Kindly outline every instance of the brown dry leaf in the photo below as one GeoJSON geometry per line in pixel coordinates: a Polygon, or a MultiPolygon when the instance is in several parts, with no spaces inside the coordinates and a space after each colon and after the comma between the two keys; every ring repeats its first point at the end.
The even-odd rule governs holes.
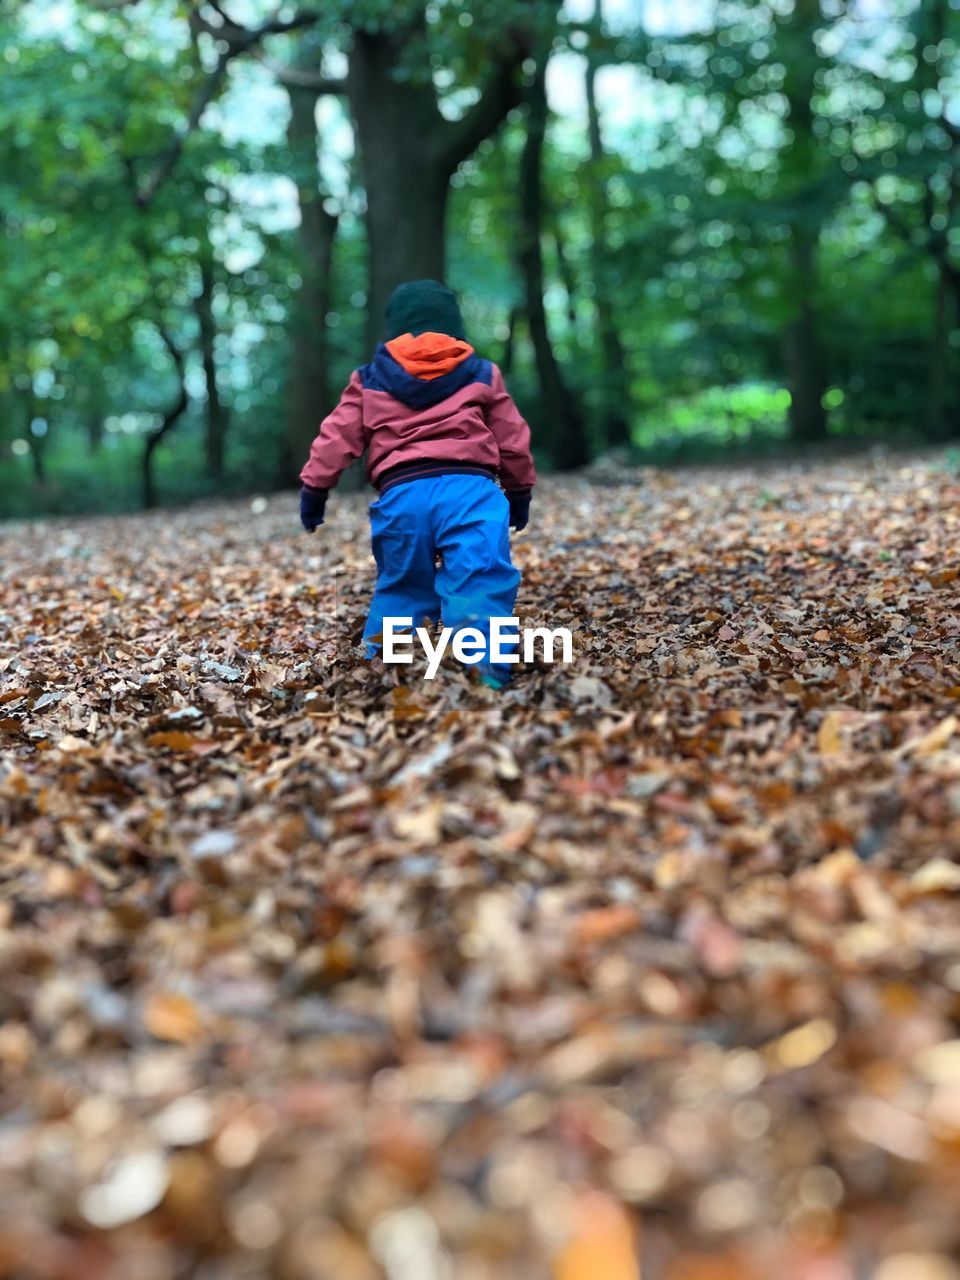
{"type": "Polygon", "coordinates": [[[373,576],[366,495],[342,493],[322,541],[299,538],[289,497],[115,520],[0,526],[0,861],[3,1027],[0,1031],[0,1092],[16,1124],[3,1131],[0,1268],[52,1280],[220,1274],[376,1280],[386,1274],[506,1280],[558,1273],[636,1278],[636,1247],[616,1198],[646,1208],[643,1249],[656,1280],[874,1280],[884,1266],[901,1280],[960,1255],[953,1166],[960,1129],[956,1004],[960,986],[960,802],[957,602],[960,482],[937,462],[903,455],[825,465],[645,473],[643,486],[543,479],[536,536],[515,541],[524,622],[575,629],[576,663],[522,669],[502,697],[448,665],[428,684],[417,670],[376,670],[355,649],[373,576]],[[599,1215],[577,1211],[600,1194],[599,1215]]]}
{"type": "Polygon", "coordinates": [[[434,844],[440,839],[444,805],[443,800],[435,800],[420,808],[407,812],[397,813],[393,820],[393,829],[396,836],[418,846],[434,844]]]}

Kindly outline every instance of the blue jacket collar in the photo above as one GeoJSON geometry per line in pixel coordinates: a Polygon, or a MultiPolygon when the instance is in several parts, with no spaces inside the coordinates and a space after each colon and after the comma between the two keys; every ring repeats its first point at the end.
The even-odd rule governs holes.
{"type": "Polygon", "coordinates": [[[474,353],[466,358],[450,372],[432,380],[421,379],[407,372],[391,355],[384,343],[379,343],[373,360],[359,371],[363,386],[368,389],[384,391],[410,408],[421,409],[433,406],[473,382],[489,380],[484,376],[487,363],[474,353]]]}

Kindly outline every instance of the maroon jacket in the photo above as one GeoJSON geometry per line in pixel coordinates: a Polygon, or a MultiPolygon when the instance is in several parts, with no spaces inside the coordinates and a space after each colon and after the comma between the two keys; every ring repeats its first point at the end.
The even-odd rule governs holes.
{"type": "Polygon", "coordinates": [[[335,409],[323,420],[300,479],[312,489],[332,489],[349,463],[367,452],[367,480],[381,492],[398,480],[456,470],[485,472],[499,480],[507,492],[530,491],[537,478],[530,445],[530,430],[506,389],[498,366],[477,356],[470,344],[440,333],[423,333],[414,337],[410,333],[378,347],[374,360],[353,373],[335,409]]]}

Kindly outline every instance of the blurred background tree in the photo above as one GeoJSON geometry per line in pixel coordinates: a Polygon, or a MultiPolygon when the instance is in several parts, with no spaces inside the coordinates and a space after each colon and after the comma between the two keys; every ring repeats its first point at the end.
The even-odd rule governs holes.
{"type": "Polygon", "coordinates": [[[244,0],[0,0],[0,515],[117,510],[292,484],[317,425],[352,369],[371,355],[388,293],[402,278],[441,276],[460,292],[475,345],[501,363],[531,423],[543,467],[577,468],[607,450],[656,463],[874,439],[909,442],[955,438],[960,423],[960,8],[950,0],[572,0],[341,0],[324,6],[244,0]]]}

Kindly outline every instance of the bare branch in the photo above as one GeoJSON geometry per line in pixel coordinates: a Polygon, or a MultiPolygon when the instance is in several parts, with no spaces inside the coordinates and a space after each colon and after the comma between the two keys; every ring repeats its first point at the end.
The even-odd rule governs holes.
{"type": "Polygon", "coordinates": [[[318,95],[332,94],[336,95],[346,93],[346,79],[326,76],[319,72],[315,72],[284,65],[269,58],[260,51],[254,50],[252,56],[275,75],[284,87],[311,90],[318,95]]]}
{"type": "Polygon", "coordinates": [[[492,70],[479,98],[458,121],[447,123],[440,140],[440,156],[446,168],[452,172],[473,153],[480,143],[494,132],[508,113],[522,102],[523,92],[518,69],[527,55],[527,49],[520,41],[492,70]]]}
{"type": "Polygon", "coordinates": [[[214,5],[215,10],[224,20],[224,28],[204,28],[227,43],[227,47],[220,55],[216,65],[208,74],[189,115],[185,128],[174,135],[167,149],[146,181],[138,190],[137,201],[142,208],[148,206],[176,166],[188,137],[198,129],[203,113],[217,95],[231,61],[236,57],[253,49],[268,35],[286,33],[317,23],[320,14],[304,11],[287,20],[274,17],[256,28],[249,29],[235,25],[218,6],[214,5]]]}
{"type": "Polygon", "coordinates": [[[137,191],[137,203],[142,207],[149,205],[176,165],[188,136],[195,131],[206,108],[214,98],[225,75],[232,53],[220,56],[216,66],[208,75],[192,109],[184,130],[174,135],[165,153],[145,183],[137,191]]]}
{"type": "Polygon", "coordinates": [[[189,406],[189,394],[187,389],[184,354],[177,346],[165,325],[155,319],[154,324],[173,363],[177,378],[178,388],[176,398],[163,415],[160,425],[146,437],[142,461],[143,503],[145,509],[151,509],[157,505],[157,496],[153,470],[153,456],[157,448],[176,425],[189,406]]]}

